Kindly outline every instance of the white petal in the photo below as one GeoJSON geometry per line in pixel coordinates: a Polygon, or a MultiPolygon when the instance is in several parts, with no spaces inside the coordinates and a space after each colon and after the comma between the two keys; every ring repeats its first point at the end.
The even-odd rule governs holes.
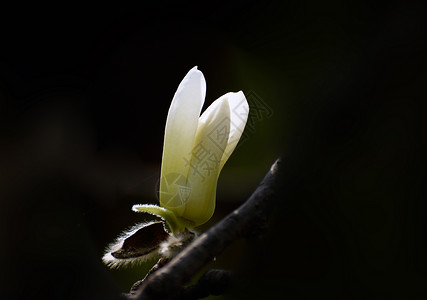
{"type": "Polygon", "coordinates": [[[200,118],[201,120],[208,117],[213,111],[217,110],[223,101],[227,101],[229,105],[230,109],[230,131],[226,147],[224,152],[221,158],[220,167],[220,171],[234,150],[244,130],[247,120],[249,112],[249,106],[245,97],[242,91],[234,93],[233,91],[222,96],[216,100],[208,107],[200,118]]]}
{"type": "Polygon", "coordinates": [[[228,93],[222,97],[227,97],[230,109],[230,132],[229,137],[226,148],[223,155],[221,159],[220,167],[220,171],[234,150],[240,139],[245,127],[248,118],[249,112],[249,106],[245,96],[243,92],[241,91],[235,93],[228,93]]]}
{"type": "Polygon", "coordinates": [[[206,83],[203,74],[195,67],[189,71],[180,84],[173,98],[168,114],[166,123],[161,173],[160,194],[160,201],[161,205],[174,211],[183,209],[182,203],[172,203],[166,196],[168,193],[164,178],[171,174],[187,176],[189,166],[188,162],[191,156],[192,146],[193,146],[198,123],[199,116],[204,102],[206,91],[206,83]]]}
{"type": "Polygon", "coordinates": [[[203,224],[212,216],[215,207],[216,189],[217,182],[220,169],[220,162],[227,145],[230,127],[230,108],[228,102],[224,99],[218,99],[213,105],[206,110],[200,119],[193,150],[192,151],[191,168],[188,175],[188,182],[190,189],[190,195],[186,203],[184,213],[181,215],[186,219],[193,221],[197,226],[203,224]]]}

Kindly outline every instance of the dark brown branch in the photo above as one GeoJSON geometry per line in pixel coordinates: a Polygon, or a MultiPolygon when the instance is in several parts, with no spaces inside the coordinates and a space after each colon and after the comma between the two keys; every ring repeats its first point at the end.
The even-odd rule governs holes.
{"type": "Polygon", "coordinates": [[[156,271],[165,265],[169,260],[168,258],[160,258],[157,263],[153,266],[145,276],[144,278],[134,283],[130,291],[129,296],[131,299],[134,295],[138,294],[139,289],[141,289],[143,284],[147,282],[148,277],[150,276],[156,271]]]}
{"type": "Polygon", "coordinates": [[[225,247],[232,243],[237,239],[250,235],[256,234],[266,226],[266,221],[271,209],[275,191],[277,187],[280,165],[279,158],[272,166],[260,184],[247,201],[214,226],[200,236],[163,267],[153,273],[135,294],[135,299],[174,299],[179,294],[185,284],[199,271],[216,256],[217,256],[223,251],[225,247]]]}

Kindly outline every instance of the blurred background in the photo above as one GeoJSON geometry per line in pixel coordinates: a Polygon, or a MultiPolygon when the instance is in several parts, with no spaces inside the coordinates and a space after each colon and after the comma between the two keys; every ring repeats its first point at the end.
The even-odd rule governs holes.
{"type": "Polygon", "coordinates": [[[216,215],[201,230],[207,229],[247,199],[277,157],[282,156],[286,171],[268,232],[262,240],[241,240],[231,246],[209,266],[237,270],[238,278],[227,296],[211,299],[256,299],[280,296],[284,299],[427,299],[425,135],[426,99],[426,27],[420,6],[401,2],[378,5],[367,1],[286,1],[220,2],[213,4],[186,1],[171,5],[162,3],[134,8],[114,7],[60,6],[3,8],[0,19],[0,219],[1,246],[0,275],[1,293],[17,299],[114,299],[142,277],[154,262],[124,270],[108,270],[101,260],[105,246],[125,229],[150,217],[130,211],[134,203],[157,203],[156,192],[160,170],[164,126],[169,105],[179,83],[188,70],[197,65],[208,81],[205,107],[225,92],[243,90],[252,109],[244,136],[219,177],[216,215]]]}

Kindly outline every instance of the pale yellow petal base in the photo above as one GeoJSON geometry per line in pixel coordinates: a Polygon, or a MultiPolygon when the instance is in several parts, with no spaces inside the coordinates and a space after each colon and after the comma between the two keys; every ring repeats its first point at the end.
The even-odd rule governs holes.
{"type": "Polygon", "coordinates": [[[132,210],[136,212],[145,212],[159,217],[163,219],[166,223],[173,234],[185,231],[186,228],[191,229],[195,227],[193,222],[180,217],[177,217],[174,212],[165,208],[156,205],[144,204],[133,205],[132,210]]]}

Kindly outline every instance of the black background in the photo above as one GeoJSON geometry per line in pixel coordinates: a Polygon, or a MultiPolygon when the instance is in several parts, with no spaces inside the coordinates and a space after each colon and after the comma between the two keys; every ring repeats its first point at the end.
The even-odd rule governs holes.
{"type": "Polygon", "coordinates": [[[229,163],[239,176],[224,172],[224,198],[235,198],[233,202],[219,203],[217,219],[244,200],[277,156],[282,154],[286,170],[275,216],[265,240],[242,242],[224,254],[222,267],[234,267],[241,272],[229,297],[247,299],[280,296],[284,299],[427,299],[425,139],[426,26],[421,6],[413,3],[374,4],[366,1],[339,2],[289,1],[281,3],[249,1],[211,4],[184,2],[172,5],[161,3],[137,8],[68,6],[4,8],[0,20],[0,138],[1,293],[17,299],[60,299],[115,298],[136,276],[107,270],[100,260],[104,246],[123,229],[142,219],[128,209],[134,203],[155,200],[155,187],[160,166],[164,124],[170,100],[180,80],[191,67],[197,64],[207,77],[209,102],[227,91],[254,91],[273,110],[273,117],[261,121],[229,163]],[[234,181],[250,184],[243,190],[233,187],[234,181]],[[119,281],[121,276],[129,276],[128,282],[119,281]],[[252,169],[258,170],[250,176],[244,172],[252,169]]]}

